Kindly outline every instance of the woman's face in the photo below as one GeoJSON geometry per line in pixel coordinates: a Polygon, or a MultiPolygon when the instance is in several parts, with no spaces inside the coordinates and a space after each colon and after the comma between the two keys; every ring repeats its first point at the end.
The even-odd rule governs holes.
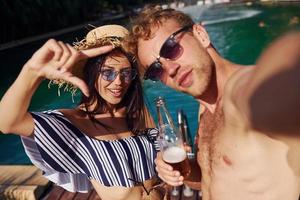
{"type": "Polygon", "coordinates": [[[119,104],[126,93],[128,89],[133,78],[135,77],[136,73],[132,68],[132,67],[126,56],[120,52],[116,51],[110,53],[106,58],[105,62],[100,70],[100,72],[97,84],[98,84],[98,90],[100,95],[106,102],[112,106],[119,104]]]}

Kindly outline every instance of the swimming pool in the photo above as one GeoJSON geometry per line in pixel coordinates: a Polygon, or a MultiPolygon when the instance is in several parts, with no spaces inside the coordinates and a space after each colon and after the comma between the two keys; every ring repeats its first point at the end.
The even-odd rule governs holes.
{"type": "MultiPolygon", "coordinates": [[[[239,5],[228,4],[208,5],[204,7],[193,6],[182,8],[183,11],[189,13],[197,22],[202,21],[206,28],[214,45],[223,56],[228,59],[241,64],[253,64],[258,56],[266,45],[275,38],[290,29],[300,29],[300,4],[289,4],[267,4],[263,5],[259,4],[237,4],[239,5]]],[[[150,110],[155,118],[155,112],[154,99],[158,96],[162,96],[166,99],[168,107],[176,122],[176,110],[182,108],[188,116],[188,122],[190,127],[191,135],[195,134],[197,127],[198,103],[191,97],[184,94],[178,93],[170,89],[158,82],[145,81],[144,87],[146,98],[150,106],[150,110]]],[[[57,99],[57,90],[53,88],[49,90],[45,82],[39,89],[33,99],[33,103],[30,110],[42,110],[60,107],[69,107],[74,105],[69,94],[63,94],[57,99]]],[[[30,162],[25,154],[18,136],[6,136],[0,135],[0,164],[25,164],[30,162]]],[[[1,76],[0,95],[2,96],[4,92],[15,77],[23,61],[19,61],[13,73],[8,74],[7,70],[1,69],[1,76]]],[[[28,49],[24,48],[24,52],[28,49]]]]}

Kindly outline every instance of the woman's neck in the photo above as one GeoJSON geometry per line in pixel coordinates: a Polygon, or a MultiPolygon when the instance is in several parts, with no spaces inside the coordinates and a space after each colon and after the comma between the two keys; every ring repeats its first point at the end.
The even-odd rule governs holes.
{"type": "MultiPolygon", "coordinates": [[[[97,113],[96,113],[92,115],[96,118],[109,117],[113,117],[122,118],[126,117],[126,107],[118,107],[114,105],[115,106],[108,106],[104,111],[97,113]]],[[[86,115],[88,111],[89,112],[90,112],[94,110],[96,106],[95,105],[95,104],[92,105],[87,107],[83,104],[82,104],[78,106],[77,109],[84,112],[86,115]]]]}

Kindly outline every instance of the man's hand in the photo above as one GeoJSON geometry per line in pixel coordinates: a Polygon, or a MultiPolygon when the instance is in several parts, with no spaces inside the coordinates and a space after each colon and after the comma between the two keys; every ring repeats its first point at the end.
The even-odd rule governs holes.
{"type": "Polygon", "coordinates": [[[155,158],[156,169],[158,173],[158,175],[163,181],[172,186],[179,186],[183,184],[183,176],[181,176],[179,171],[174,171],[172,167],[163,161],[161,152],[160,151],[157,155],[156,160],[155,158]]]}

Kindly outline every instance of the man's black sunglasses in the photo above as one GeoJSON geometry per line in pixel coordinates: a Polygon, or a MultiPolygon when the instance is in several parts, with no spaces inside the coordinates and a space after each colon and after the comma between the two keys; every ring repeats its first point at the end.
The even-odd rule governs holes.
{"type": "Polygon", "coordinates": [[[163,72],[162,63],[158,60],[162,57],[170,60],[174,60],[178,58],[183,52],[183,47],[180,45],[178,40],[176,40],[175,36],[182,32],[188,31],[193,26],[191,25],[187,25],[170,35],[163,44],[160,50],[159,55],[153,63],[149,65],[149,66],[144,75],[144,79],[149,79],[153,81],[157,81],[161,79],[160,78],[163,72]]]}

